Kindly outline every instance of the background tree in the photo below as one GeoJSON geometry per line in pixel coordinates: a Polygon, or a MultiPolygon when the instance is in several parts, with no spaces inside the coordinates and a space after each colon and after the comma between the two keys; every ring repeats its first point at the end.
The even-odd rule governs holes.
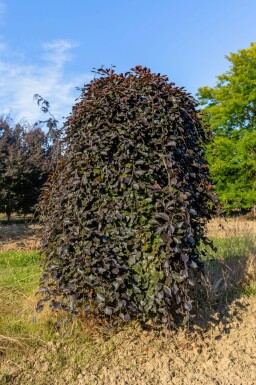
{"type": "Polygon", "coordinates": [[[61,145],[62,129],[58,124],[58,120],[54,117],[50,111],[50,104],[41,96],[35,93],[34,97],[42,112],[48,115],[48,119],[36,122],[32,127],[26,122],[14,124],[10,116],[4,116],[0,117],[0,212],[4,212],[9,220],[14,211],[23,214],[32,213],[37,202],[43,186],[47,179],[49,174],[55,167],[61,156],[62,149],[61,145]]]}
{"type": "Polygon", "coordinates": [[[63,127],[59,126],[59,122],[51,112],[50,109],[50,105],[48,101],[44,99],[41,95],[35,93],[34,98],[41,110],[44,114],[48,115],[48,119],[38,121],[35,125],[44,126],[47,133],[46,137],[48,146],[50,146],[51,150],[48,155],[49,155],[50,168],[53,169],[62,155],[64,150],[63,145],[63,127]]]}
{"type": "Polygon", "coordinates": [[[236,53],[232,53],[226,57],[230,63],[230,67],[227,72],[217,77],[218,80],[216,86],[212,88],[208,87],[199,88],[198,93],[198,98],[201,105],[204,106],[203,113],[205,121],[209,126],[214,136],[213,141],[208,148],[207,156],[212,174],[214,180],[216,184],[216,190],[225,209],[229,211],[236,208],[243,209],[249,209],[256,203],[256,162],[255,158],[256,140],[256,44],[252,43],[250,48],[240,50],[236,53]]]}
{"type": "Polygon", "coordinates": [[[17,212],[25,215],[32,212],[40,194],[42,187],[46,180],[51,166],[51,161],[52,145],[50,144],[47,136],[41,128],[37,126],[33,128],[26,124],[13,124],[10,118],[0,117],[0,211],[5,213],[9,220],[12,213],[17,212]]]}

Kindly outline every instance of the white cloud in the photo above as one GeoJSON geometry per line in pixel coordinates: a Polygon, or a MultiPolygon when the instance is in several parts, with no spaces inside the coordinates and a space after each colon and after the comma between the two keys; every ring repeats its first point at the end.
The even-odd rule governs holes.
{"type": "Polygon", "coordinates": [[[53,63],[56,65],[61,67],[64,62],[69,61],[72,57],[70,53],[70,50],[76,47],[78,45],[76,43],[67,41],[65,40],[56,40],[56,41],[45,43],[44,42],[43,47],[46,52],[43,57],[44,57],[44,59],[53,63]]]}
{"type": "MultiPolygon", "coordinates": [[[[70,51],[77,45],[73,43],[65,40],[58,40],[52,42],[44,43],[41,61],[36,64],[32,64],[28,65],[21,62],[18,55],[1,55],[0,62],[0,102],[2,107],[0,113],[12,113],[16,119],[26,118],[32,123],[39,119],[45,119],[36,103],[33,99],[34,94],[39,94],[45,99],[49,101],[51,106],[51,111],[58,120],[69,113],[77,95],[74,88],[90,80],[91,75],[85,74],[81,74],[69,77],[65,72],[65,65],[72,57],[70,51]],[[12,61],[15,57],[15,62],[12,61]]],[[[4,43],[2,43],[2,50],[6,50],[4,43]]],[[[1,42],[0,44],[0,52],[1,50],[1,42]]]]}

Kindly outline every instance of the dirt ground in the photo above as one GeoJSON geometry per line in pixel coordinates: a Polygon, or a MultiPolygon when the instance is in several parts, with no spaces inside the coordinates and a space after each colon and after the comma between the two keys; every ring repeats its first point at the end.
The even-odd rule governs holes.
{"type": "Polygon", "coordinates": [[[22,223],[0,224],[0,251],[21,250],[31,250],[38,249],[40,242],[39,238],[40,234],[40,226],[36,224],[32,224],[28,223],[26,224],[22,223]]]}
{"type": "MultiPolygon", "coordinates": [[[[256,325],[255,321],[256,307],[256,297],[248,299],[238,299],[221,313],[212,315],[207,327],[197,326],[190,333],[185,329],[174,332],[143,330],[138,325],[118,333],[111,338],[111,343],[107,342],[102,347],[106,357],[102,359],[103,353],[99,353],[99,361],[88,359],[88,353],[84,352],[84,361],[80,359],[78,364],[71,353],[62,346],[60,342],[50,343],[24,358],[19,364],[14,365],[12,361],[5,362],[5,370],[8,374],[8,380],[2,384],[26,385],[149,385],[256,385],[256,325]],[[64,364],[61,371],[56,369],[58,357],[64,364]]],[[[80,353],[83,357],[83,347],[79,347],[80,353]]]]}

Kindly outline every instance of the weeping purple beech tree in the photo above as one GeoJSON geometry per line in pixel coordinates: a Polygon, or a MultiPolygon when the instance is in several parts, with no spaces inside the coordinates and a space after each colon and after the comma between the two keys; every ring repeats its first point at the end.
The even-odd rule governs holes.
{"type": "Polygon", "coordinates": [[[208,138],[197,112],[193,98],[182,89],[169,82],[167,77],[153,73],[147,68],[138,66],[123,74],[116,74],[113,69],[98,69],[96,78],[84,87],[80,98],[66,122],[65,153],[48,182],[40,201],[41,219],[44,224],[43,239],[43,272],[40,285],[41,298],[36,309],[40,312],[47,301],[52,309],[64,309],[73,313],[82,308],[88,314],[94,313],[114,320],[120,318],[126,321],[133,318],[145,321],[150,320],[170,325],[177,314],[187,318],[192,308],[190,293],[203,270],[198,248],[200,242],[208,242],[203,233],[205,225],[215,211],[215,199],[211,193],[211,183],[208,176],[208,166],[204,158],[204,148],[208,138]]]}

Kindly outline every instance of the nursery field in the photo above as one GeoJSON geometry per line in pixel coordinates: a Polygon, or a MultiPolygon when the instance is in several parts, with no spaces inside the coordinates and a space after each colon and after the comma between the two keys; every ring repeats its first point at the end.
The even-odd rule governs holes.
{"type": "Polygon", "coordinates": [[[211,285],[194,304],[194,317],[187,325],[171,331],[149,325],[145,329],[135,322],[125,325],[121,331],[109,330],[106,325],[100,325],[94,321],[86,321],[81,318],[65,322],[62,314],[55,315],[48,310],[36,315],[34,311],[38,281],[40,274],[38,247],[40,228],[37,224],[15,223],[10,224],[0,223],[0,384],[31,385],[152,385],[181,384],[254,385],[256,376],[256,290],[255,269],[256,247],[256,221],[241,219],[215,219],[208,225],[208,234],[218,249],[217,253],[209,250],[205,263],[206,269],[210,277],[211,285]]]}

